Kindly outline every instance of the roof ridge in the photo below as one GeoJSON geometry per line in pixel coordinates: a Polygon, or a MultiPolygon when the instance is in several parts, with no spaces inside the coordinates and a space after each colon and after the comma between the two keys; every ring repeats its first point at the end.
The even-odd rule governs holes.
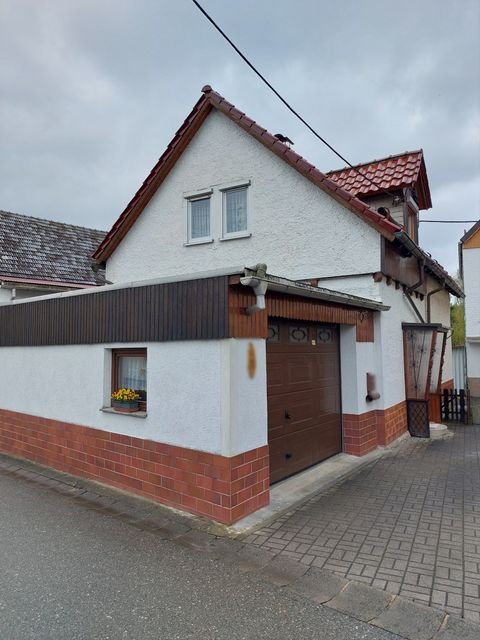
{"type": "Polygon", "coordinates": [[[337,169],[333,169],[326,172],[325,171],[326,175],[337,173],[371,165],[385,161],[409,155],[420,154],[423,156],[423,148],[414,150],[401,152],[380,158],[374,159],[370,161],[360,163],[353,165],[347,165],[341,168],[337,169]]]}
{"type": "Polygon", "coordinates": [[[104,230],[98,229],[81,225],[43,218],[26,214],[22,214],[15,212],[0,210],[0,216],[4,215],[11,216],[22,219],[27,219],[32,220],[36,222],[41,222],[51,224],[60,225],[64,227],[67,227],[84,230],[104,234],[108,233],[104,230]]]}

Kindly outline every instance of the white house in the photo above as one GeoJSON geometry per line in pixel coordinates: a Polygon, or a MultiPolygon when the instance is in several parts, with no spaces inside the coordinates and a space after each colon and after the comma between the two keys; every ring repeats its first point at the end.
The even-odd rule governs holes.
{"type": "Polygon", "coordinates": [[[449,321],[449,294],[464,295],[453,279],[417,245],[418,209],[431,206],[423,153],[411,152],[326,176],[206,85],[202,95],[152,171],[95,252],[94,259],[114,284],[88,291],[65,293],[0,307],[0,449],[128,489],[168,504],[230,523],[268,503],[270,485],[342,451],[361,456],[409,431],[426,436],[441,385],[452,383],[450,345],[445,339],[449,321]],[[111,408],[110,392],[126,385],[141,392],[140,411],[126,415],[111,408]],[[55,394],[45,399],[42,380],[46,374],[55,394]]]}
{"type": "Polygon", "coordinates": [[[471,397],[471,406],[472,416],[474,424],[480,424],[480,220],[470,230],[465,233],[460,242],[460,270],[464,285],[465,297],[465,331],[467,366],[467,379],[471,397]]]}

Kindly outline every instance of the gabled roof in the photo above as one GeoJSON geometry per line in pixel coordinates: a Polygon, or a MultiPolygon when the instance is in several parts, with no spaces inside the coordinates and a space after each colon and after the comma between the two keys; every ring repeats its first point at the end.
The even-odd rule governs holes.
{"type": "Polygon", "coordinates": [[[460,240],[460,243],[464,243],[474,236],[480,229],[480,220],[479,220],[466,232],[460,240]]]}
{"type": "Polygon", "coordinates": [[[218,110],[312,182],[374,228],[391,241],[400,227],[369,207],[353,194],[343,188],[259,125],[206,85],[202,88],[203,93],[155,166],[92,256],[98,263],[107,260],[123,239],[179,158],[212,109],[218,110]]]}
{"type": "Polygon", "coordinates": [[[0,211],[0,280],[36,284],[47,284],[61,286],[82,287],[105,284],[103,272],[94,273],[91,268],[91,254],[105,236],[105,232],[83,227],[8,212],[0,211]]]}
{"type": "Polygon", "coordinates": [[[387,191],[394,191],[408,187],[414,188],[420,209],[430,209],[432,205],[427,175],[423,155],[423,149],[395,155],[350,167],[328,172],[327,176],[341,186],[360,198],[377,194],[387,191]]]}

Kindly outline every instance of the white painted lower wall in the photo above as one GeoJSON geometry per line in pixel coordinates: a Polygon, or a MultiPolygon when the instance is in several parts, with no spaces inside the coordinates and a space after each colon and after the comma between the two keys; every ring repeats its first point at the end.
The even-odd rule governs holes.
{"type": "Polygon", "coordinates": [[[376,409],[384,408],[383,399],[370,402],[366,400],[367,393],[366,374],[371,372],[376,375],[379,388],[381,387],[381,378],[376,361],[376,343],[356,343],[356,328],[352,326],[342,325],[340,329],[341,384],[342,394],[342,412],[346,414],[361,414],[376,409]]]}
{"type": "MultiPolygon", "coordinates": [[[[402,323],[416,323],[420,321],[403,291],[383,282],[375,283],[371,274],[366,275],[322,280],[319,285],[352,294],[378,300],[389,306],[389,310],[375,314],[375,343],[355,343],[355,332],[353,328],[341,327],[343,409],[345,413],[360,413],[376,409],[385,409],[405,400],[403,338],[402,323]],[[376,375],[377,389],[381,395],[380,399],[372,402],[366,402],[366,372],[371,372],[376,375]]],[[[443,290],[431,296],[431,322],[440,324],[450,329],[450,299],[447,291],[443,290]]],[[[446,345],[442,378],[443,382],[451,380],[453,375],[451,332],[449,331],[446,345]]],[[[422,316],[426,320],[426,300],[413,297],[413,301],[422,316]]],[[[436,280],[430,278],[427,283],[427,290],[437,289],[439,284],[436,280]]]]}
{"type": "Polygon", "coordinates": [[[36,347],[5,347],[0,350],[0,408],[184,447],[229,456],[267,444],[267,424],[265,340],[224,340],[129,344],[85,345],[36,347]],[[111,380],[111,348],[147,347],[147,376],[148,414],[144,419],[126,414],[114,414],[101,411],[102,407],[110,404],[111,380]],[[254,346],[257,362],[255,377],[250,379],[247,368],[249,342],[254,346]]]}

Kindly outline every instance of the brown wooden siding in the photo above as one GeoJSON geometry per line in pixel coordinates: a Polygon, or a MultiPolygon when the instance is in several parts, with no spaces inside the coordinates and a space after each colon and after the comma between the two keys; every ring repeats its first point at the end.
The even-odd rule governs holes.
{"type": "MultiPolygon", "coordinates": [[[[393,280],[410,287],[418,283],[421,277],[420,267],[418,259],[413,256],[405,257],[388,242],[384,242],[382,266],[382,273],[393,280]]],[[[416,288],[417,293],[426,294],[425,283],[416,288]]]]}
{"type": "Polygon", "coordinates": [[[228,277],[216,277],[206,279],[119,289],[68,297],[34,301],[0,307],[0,346],[33,346],[127,342],[167,341],[199,339],[219,339],[228,337],[228,277]]]}
{"type": "Polygon", "coordinates": [[[372,311],[348,307],[309,298],[304,298],[266,291],[266,311],[256,313],[250,316],[245,311],[249,306],[255,304],[255,296],[252,291],[244,287],[238,288],[234,286],[229,289],[229,336],[234,337],[255,337],[266,338],[268,330],[268,317],[276,317],[335,324],[344,324],[356,326],[356,338],[358,342],[374,342],[374,324],[372,311]]]}

